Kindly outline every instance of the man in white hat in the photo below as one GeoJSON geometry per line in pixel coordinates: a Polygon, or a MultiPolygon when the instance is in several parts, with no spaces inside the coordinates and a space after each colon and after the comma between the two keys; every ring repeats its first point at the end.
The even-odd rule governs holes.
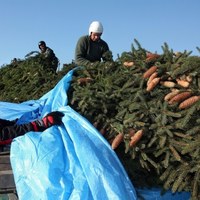
{"type": "Polygon", "coordinates": [[[89,35],[82,36],[78,41],[76,46],[75,55],[75,63],[79,66],[86,66],[97,61],[101,62],[102,60],[105,61],[110,61],[112,60],[112,56],[108,59],[105,55],[106,52],[108,52],[112,53],[109,51],[109,47],[108,45],[105,41],[101,39],[101,36],[103,32],[103,27],[100,21],[94,21],[90,24],[89,29],[89,35]]]}

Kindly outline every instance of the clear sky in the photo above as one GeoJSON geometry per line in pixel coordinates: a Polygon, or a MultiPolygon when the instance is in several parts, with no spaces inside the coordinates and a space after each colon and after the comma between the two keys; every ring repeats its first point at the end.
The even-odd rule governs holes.
{"type": "Polygon", "coordinates": [[[131,50],[131,45],[134,44],[134,38],[138,40],[142,47],[153,52],[163,53],[161,46],[166,42],[172,51],[192,51],[194,55],[200,55],[196,48],[200,46],[200,0],[102,0],[98,1],[92,0],[0,0],[0,67],[4,64],[9,64],[13,58],[24,59],[25,55],[33,51],[38,51],[38,42],[42,40],[46,41],[47,45],[52,48],[59,59],[62,67],[63,63],[70,63],[74,58],[74,54],[76,43],[80,36],[88,34],[88,29],[91,22],[95,20],[101,21],[104,27],[104,32],[102,37],[108,44],[115,60],[122,52],[131,50]]]}

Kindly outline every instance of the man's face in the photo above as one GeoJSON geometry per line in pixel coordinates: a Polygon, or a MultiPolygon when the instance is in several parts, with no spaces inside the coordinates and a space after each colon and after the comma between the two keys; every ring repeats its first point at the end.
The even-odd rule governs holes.
{"type": "Polygon", "coordinates": [[[44,44],[41,44],[39,47],[42,52],[45,51],[46,47],[44,44]]]}
{"type": "Polygon", "coordinates": [[[92,32],[90,36],[91,40],[94,41],[94,42],[99,40],[102,34],[103,33],[98,33],[92,32]]]}

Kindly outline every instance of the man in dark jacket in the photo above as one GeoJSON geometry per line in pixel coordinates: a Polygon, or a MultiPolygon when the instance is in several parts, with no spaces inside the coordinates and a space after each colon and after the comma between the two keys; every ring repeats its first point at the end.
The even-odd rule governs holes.
{"type": "Polygon", "coordinates": [[[40,52],[42,56],[46,62],[48,66],[47,67],[53,71],[56,72],[57,70],[59,61],[55,54],[53,50],[47,46],[46,47],[46,43],[44,41],[40,41],[38,44],[38,46],[40,50],[40,52]]]}
{"type": "Polygon", "coordinates": [[[9,121],[10,120],[0,119],[0,146],[7,145],[11,143],[14,138],[25,134],[26,133],[30,131],[43,131],[50,127],[54,125],[61,125],[62,123],[62,118],[64,115],[63,113],[58,111],[53,111],[55,112],[51,112],[44,117],[44,118],[36,120],[35,121],[24,124],[16,124],[17,120],[9,121]]]}
{"type": "Polygon", "coordinates": [[[100,21],[94,21],[90,24],[89,31],[89,35],[82,36],[78,41],[76,46],[75,55],[75,63],[79,66],[86,66],[97,61],[99,61],[100,63],[101,60],[106,61],[112,61],[112,54],[110,59],[105,54],[111,51],[109,51],[109,47],[107,43],[103,40],[102,41],[101,36],[103,32],[103,27],[100,21]]]}

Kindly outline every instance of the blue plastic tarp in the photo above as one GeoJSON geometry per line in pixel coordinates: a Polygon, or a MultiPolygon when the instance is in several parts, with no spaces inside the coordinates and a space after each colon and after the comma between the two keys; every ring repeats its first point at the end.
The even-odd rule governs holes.
{"type": "MultiPolygon", "coordinates": [[[[42,132],[30,132],[14,139],[11,145],[11,163],[18,195],[20,200],[81,200],[137,200],[136,190],[133,186],[129,178],[117,156],[108,143],[98,131],[83,117],[67,105],[67,96],[66,92],[69,88],[73,73],[73,69],[70,72],[63,77],[55,87],[41,98],[37,100],[32,100],[18,104],[4,102],[0,102],[0,112],[1,118],[10,119],[19,118],[18,123],[25,123],[43,117],[49,112],[58,110],[64,112],[63,125],[59,126],[54,126],[42,132]]],[[[136,189],[144,199],[147,199],[147,192],[150,200],[152,196],[151,190],[142,190],[136,189]]],[[[184,200],[188,199],[188,193],[181,193],[181,197],[176,200],[184,200]]],[[[159,192],[154,192],[154,199],[164,199],[159,192]]],[[[172,196],[172,193],[167,193],[172,196]]]]}

